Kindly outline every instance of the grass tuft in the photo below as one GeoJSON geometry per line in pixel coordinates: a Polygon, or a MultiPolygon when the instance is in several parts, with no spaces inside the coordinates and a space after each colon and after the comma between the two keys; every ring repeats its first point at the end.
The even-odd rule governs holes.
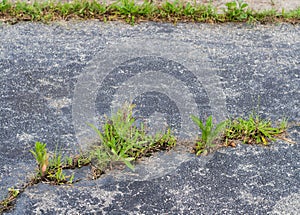
{"type": "Polygon", "coordinates": [[[240,140],[244,143],[251,144],[259,144],[268,145],[269,140],[275,140],[274,136],[275,137],[285,132],[287,128],[287,120],[283,120],[280,125],[276,127],[272,125],[271,121],[263,119],[259,116],[254,114],[248,117],[248,119],[239,118],[234,120],[230,121],[225,135],[226,143],[230,140],[240,140]]]}
{"type": "Polygon", "coordinates": [[[205,126],[204,124],[200,119],[194,116],[190,116],[196,125],[197,124],[202,133],[200,138],[196,143],[195,149],[196,155],[205,154],[209,153],[209,151],[215,147],[217,147],[216,146],[215,142],[220,135],[225,129],[227,122],[225,121],[221,122],[215,126],[212,120],[212,116],[209,116],[206,121],[205,126]]]}
{"type": "Polygon", "coordinates": [[[95,0],[77,0],[70,2],[55,2],[55,1],[26,3],[28,2],[17,2],[13,3],[8,0],[3,0],[0,4],[0,20],[13,24],[20,21],[40,21],[45,23],[58,20],[85,19],[97,19],[101,21],[110,21],[121,20],[131,24],[138,23],[142,21],[148,21],[183,22],[207,22],[211,23],[226,22],[259,22],[263,23],[280,22],[300,23],[300,8],[287,12],[283,10],[279,12],[272,10],[261,12],[256,12],[248,9],[248,4],[242,0],[234,1],[226,3],[226,8],[222,13],[218,13],[216,8],[211,5],[204,5],[187,3],[178,0],[170,2],[166,1],[160,4],[149,1],[144,1],[141,5],[132,0],[119,0],[112,4],[100,3],[95,0]]]}
{"type": "Polygon", "coordinates": [[[93,145],[90,153],[92,160],[96,160],[95,166],[104,171],[108,167],[112,168],[115,163],[123,163],[130,169],[134,170],[134,167],[131,162],[139,158],[152,155],[154,152],[162,150],[168,150],[172,148],[176,145],[176,138],[171,133],[169,129],[165,132],[155,134],[154,136],[147,134],[145,127],[142,123],[138,126],[134,117],[133,116],[133,111],[134,105],[129,104],[125,104],[118,112],[109,119],[107,119],[101,131],[97,129],[94,125],[90,125],[98,135],[100,139],[99,144],[93,145]]]}
{"type": "Polygon", "coordinates": [[[247,119],[241,118],[234,119],[221,122],[218,124],[214,125],[212,121],[212,116],[208,117],[205,124],[201,120],[194,116],[192,116],[192,120],[196,123],[201,131],[201,137],[196,142],[194,149],[196,155],[205,154],[209,153],[213,149],[224,146],[231,146],[235,147],[236,145],[235,141],[237,140],[241,141],[246,144],[259,144],[268,145],[269,141],[274,141],[276,137],[280,138],[289,142],[292,142],[281,135],[286,132],[287,126],[287,120],[282,120],[278,126],[273,126],[271,121],[263,119],[258,115],[252,113],[247,119]]]}

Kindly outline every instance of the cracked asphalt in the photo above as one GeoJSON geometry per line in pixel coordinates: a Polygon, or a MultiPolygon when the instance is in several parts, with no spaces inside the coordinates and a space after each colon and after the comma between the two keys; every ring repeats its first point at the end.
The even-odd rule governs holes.
{"type": "MultiPolygon", "coordinates": [[[[40,183],[29,188],[18,197],[15,208],[4,214],[300,214],[299,173],[300,113],[300,26],[287,24],[265,25],[231,24],[188,24],[144,23],[134,26],[118,23],[101,23],[94,21],[80,22],[60,22],[47,25],[39,23],[21,23],[14,25],[0,25],[0,164],[0,197],[4,197],[9,187],[20,184],[35,171],[36,163],[29,151],[36,141],[46,142],[49,150],[54,151],[57,144],[68,153],[75,153],[80,148],[84,148],[95,140],[96,136],[85,123],[89,122],[98,125],[104,114],[109,115],[120,107],[124,101],[132,101],[137,105],[135,115],[144,118],[155,129],[161,129],[168,124],[179,138],[195,138],[198,131],[189,117],[192,113],[204,119],[211,114],[217,122],[229,117],[246,116],[255,111],[263,117],[276,122],[286,117],[295,124],[288,129],[289,138],[296,144],[278,140],[265,147],[238,144],[237,148],[224,148],[207,156],[196,157],[188,152],[176,150],[165,153],[159,153],[152,157],[139,161],[134,172],[127,170],[115,170],[94,181],[83,180],[71,186],[52,186],[40,183]]],[[[89,172],[87,167],[75,173],[84,179],[89,172]]]]}

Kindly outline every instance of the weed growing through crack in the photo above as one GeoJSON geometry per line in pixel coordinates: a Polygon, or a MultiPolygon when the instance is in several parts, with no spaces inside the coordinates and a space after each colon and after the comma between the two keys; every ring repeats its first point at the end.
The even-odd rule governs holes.
{"type": "Polygon", "coordinates": [[[226,143],[231,140],[240,140],[244,143],[253,144],[260,144],[267,145],[270,140],[274,140],[274,137],[285,132],[287,128],[287,120],[283,120],[278,127],[273,127],[271,121],[263,119],[257,114],[252,114],[246,119],[240,118],[230,121],[226,130],[225,137],[226,143]]]}
{"type": "Polygon", "coordinates": [[[69,162],[70,164],[69,158],[65,159],[65,161],[62,160],[62,153],[56,149],[54,153],[54,154],[49,161],[49,168],[46,175],[45,179],[55,183],[56,184],[72,184],[74,177],[74,175],[68,176],[65,175],[63,171],[63,168],[69,167],[68,164],[69,162]]]}
{"type": "MultiPolygon", "coordinates": [[[[0,212],[6,211],[12,208],[18,195],[23,192],[27,187],[42,181],[52,184],[58,185],[63,184],[72,184],[74,181],[74,175],[66,176],[63,171],[65,169],[79,168],[86,165],[90,165],[91,169],[92,179],[95,179],[104,174],[106,169],[119,167],[120,164],[124,164],[131,169],[135,169],[131,162],[144,156],[151,156],[154,152],[162,150],[168,150],[172,148],[176,145],[176,137],[172,133],[170,129],[153,135],[148,135],[143,124],[138,127],[133,114],[133,105],[126,104],[114,115],[107,119],[101,130],[97,129],[94,125],[90,125],[98,134],[100,138],[99,144],[94,145],[87,151],[75,156],[68,156],[63,159],[60,151],[56,149],[55,153],[51,155],[47,152],[46,144],[37,141],[34,149],[30,151],[35,158],[38,165],[38,174],[28,182],[19,188],[9,188],[7,197],[0,201],[0,212]]],[[[241,140],[245,143],[267,145],[268,141],[285,132],[287,127],[287,120],[283,120],[277,127],[272,126],[272,122],[263,119],[257,115],[253,114],[248,117],[248,119],[239,118],[235,120],[230,120],[224,121],[216,125],[213,124],[212,116],[208,117],[205,123],[196,117],[191,115],[192,120],[197,124],[202,133],[201,137],[197,141],[195,149],[196,154],[206,154],[218,145],[235,146],[234,140],[241,140]],[[219,136],[223,142],[217,142],[219,136]],[[223,135],[220,134],[225,131],[223,135]]]]}
{"type": "Polygon", "coordinates": [[[64,164],[62,160],[62,156],[61,153],[56,150],[53,156],[50,157],[49,153],[47,152],[46,143],[37,142],[36,141],[34,150],[30,150],[30,151],[33,155],[35,158],[38,165],[38,173],[34,180],[37,181],[43,181],[51,183],[58,184],[72,183],[73,181],[74,176],[66,176],[63,172],[64,164]]]}
{"type": "Polygon", "coordinates": [[[10,188],[8,188],[8,194],[6,198],[1,201],[0,202],[0,213],[4,212],[4,211],[9,209],[13,207],[13,203],[17,197],[20,193],[19,189],[16,189],[12,187],[10,188]]]}
{"type": "Polygon", "coordinates": [[[134,168],[131,162],[143,156],[149,156],[154,152],[160,150],[168,150],[175,146],[176,142],[176,138],[172,135],[170,129],[166,132],[158,133],[154,136],[148,135],[142,123],[138,126],[134,117],[133,116],[133,111],[134,105],[129,104],[125,104],[118,112],[109,119],[107,119],[101,131],[97,129],[94,125],[89,124],[97,133],[100,139],[100,143],[92,146],[91,154],[93,159],[97,158],[97,166],[102,169],[107,166],[112,167],[116,163],[120,162],[125,164],[129,168],[133,170],[134,168]]]}
{"type": "Polygon", "coordinates": [[[195,148],[196,155],[200,155],[201,153],[206,154],[213,148],[217,145],[214,143],[216,140],[225,129],[227,122],[225,121],[218,123],[220,124],[214,125],[212,121],[212,116],[209,116],[206,121],[205,124],[198,118],[194,116],[190,116],[194,122],[199,128],[201,131],[201,137],[197,142],[195,148]]]}
{"type": "Polygon", "coordinates": [[[48,167],[48,162],[49,164],[48,158],[49,160],[49,154],[47,153],[46,144],[39,142],[37,142],[36,141],[34,150],[30,150],[30,151],[33,155],[35,158],[38,165],[39,175],[40,177],[44,177],[47,171],[48,167]]]}
{"type": "Polygon", "coordinates": [[[107,119],[102,128],[102,130],[97,129],[94,125],[90,124],[91,128],[95,130],[100,138],[100,142],[91,146],[90,149],[79,155],[73,156],[68,156],[63,159],[60,150],[56,149],[53,155],[49,155],[47,151],[46,144],[37,141],[34,149],[30,151],[34,156],[38,165],[38,173],[34,180],[35,183],[42,181],[49,183],[58,185],[63,184],[72,184],[74,179],[74,175],[66,176],[63,170],[68,169],[79,168],[87,165],[91,165],[93,179],[97,178],[103,174],[106,169],[111,169],[116,166],[120,166],[120,164],[124,164],[132,170],[134,170],[133,161],[144,156],[151,156],[154,152],[162,150],[168,150],[172,148],[176,145],[176,137],[172,135],[170,128],[164,132],[160,132],[153,135],[148,135],[142,123],[138,126],[134,117],[133,116],[133,111],[134,105],[129,104],[125,104],[120,110],[110,118],[107,119]]]}
{"type": "Polygon", "coordinates": [[[212,120],[212,116],[208,117],[205,124],[201,120],[194,116],[192,116],[192,120],[197,124],[200,129],[202,133],[201,138],[196,142],[195,151],[196,155],[209,153],[210,150],[217,146],[216,141],[218,137],[224,141],[218,145],[231,146],[236,146],[235,140],[240,140],[244,143],[249,144],[259,144],[268,145],[268,142],[275,140],[275,137],[278,137],[288,141],[285,137],[279,137],[286,131],[287,127],[287,120],[282,120],[280,124],[276,127],[272,125],[271,121],[263,119],[257,114],[252,114],[246,119],[241,118],[224,121],[216,125],[213,125],[212,120]]]}

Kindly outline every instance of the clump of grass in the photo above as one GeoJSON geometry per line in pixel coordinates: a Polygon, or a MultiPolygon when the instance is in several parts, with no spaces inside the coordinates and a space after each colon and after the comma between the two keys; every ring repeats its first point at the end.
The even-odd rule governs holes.
{"type": "MultiPolygon", "coordinates": [[[[198,139],[194,148],[196,155],[209,153],[210,151],[218,145],[217,142],[218,138],[224,142],[219,141],[219,145],[232,146],[236,146],[235,140],[239,140],[246,144],[259,144],[268,145],[269,141],[275,140],[275,137],[280,137],[286,131],[287,127],[287,120],[282,120],[278,126],[273,126],[270,120],[262,119],[259,115],[253,114],[246,119],[240,118],[224,121],[215,125],[212,122],[212,116],[208,117],[205,124],[201,120],[194,116],[192,116],[192,120],[197,124],[202,133],[200,138],[198,139]]],[[[284,140],[288,139],[283,138],[284,140]]]]}
{"type": "Polygon", "coordinates": [[[202,133],[201,136],[196,143],[195,149],[196,155],[205,154],[206,154],[212,149],[217,146],[215,142],[220,135],[225,129],[227,122],[228,121],[225,121],[221,122],[216,125],[214,125],[212,120],[212,116],[208,117],[205,124],[198,118],[194,116],[190,116],[196,125],[197,124],[202,133]]]}
{"type": "Polygon", "coordinates": [[[271,121],[263,119],[258,115],[252,114],[246,119],[240,118],[230,121],[226,130],[225,137],[226,142],[233,140],[240,140],[244,143],[251,144],[260,144],[267,145],[270,140],[274,140],[274,137],[281,134],[285,132],[287,128],[287,120],[283,120],[280,125],[276,127],[272,125],[271,121]]]}
{"type": "Polygon", "coordinates": [[[126,104],[110,118],[107,119],[102,128],[102,130],[98,130],[94,125],[90,124],[90,125],[97,133],[100,139],[99,144],[93,144],[90,149],[79,155],[73,156],[69,156],[64,159],[63,160],[62,155],[57,148],[52,156],[47,152],[46,143],[36,142],[34,149],[30,151],[34,156],[38,165],[38,173],[34,179],[35,183],[42,181],[57,185],[64,184],[72,184],[74,179],[74,175],[66,176],[63,171],[65,169],[79,168],[87,165],[91,165],[92,175],[94,179],[102,175],[108,168],[110,169],[121,164],[125,164],[129,169],[134,170],[133,161],[145,156],[150,156],[155,152],[163,150],[169,150],[176,145],[176,138],[171,134],[171,130],[168,129],[164,132],[157,133],[153,136],[148,134],[142,123],[138,126],[134,117],[133,116],[133,111],[134,105],[126,104]]]}
{"type": "Polygon", "coordinates": [[[37,21],[48,22],[58,20],[83,19],[97,19],[102,21],[119,20],[123,20],[128,23],[132,24],[144,21],[153,21],[182,22],[190,21],[195,22],[264,22],[269,22],[282,21],[286,22],[299,23],[300,17],[300,8],[287,12],[283,10],[279,12],[273,10],[261,12],[257,12],[247,9],[248,4],[240,0],[226,3],[226,8],[223,13],[218,13],[216,8],[211,5],[205,5],[186,3],[183,1],[174,1],[170,2],[166,1],[161,4],[145,1],[141,4],[137,4],[134,0],[120,0],[110,5],[104,3],[100,3],[95,0],[77,0],[70,2],[56,2],[52,1],[46,2],[32,2],[34,3],[19,2],[13,3],[8,0],[3,0],[0,4],[0,20],[12,23],[20,21],[37,21]]]}
{"type": "Polygon", "coordinates": [[[63,168],[71,167],[68,164],[69,161],[64,164],[65,162],[62,161],[62,154],[56,150],[53,156],[50,157],[49,153],[47,152],[46,143],[36,142],[34,150],[30,150],[30,151],[34,156],[38,165],[38,173],[35,179],[35,181],[44,181],[49,182],[55,184],[64,184],[69,183],[70,185],[73,181],[74,175],[70,176],[66,176],[63,172],[63,168]]]}
{"type": "Polygon", "coordinates": [[[104,170],[108,167],[112,168],[113,165],[117,163],[123,163],[130,169],[134,170],[134,167],[131,162],[144,156],[148,156],[157,151],[170,149],[176,145],[176,138],[171,133],[169,129],[165,132],[159,133],[153,136],[147,134],[143,124],[137,125],[135,118],[133,116],[133,111],[134,105],[129,104],[125,104],[116,114],[106,121],[100,132],[94,125],[89,124],[97,133],[100,139],[99,144],[92,146],[91,154],[92,160],[96,160],[95,164],[99,169],[104,170]]]}
{"type": "Polygon", "coordinates": [[[112,4],[113,5],[108,6],[108,12],[112,14],[111,18],[115,18],[119,17],[124,20],[128,23],[134,24],[136,19],[150,18],[152,16],[156,13],[157,13],[157,9],[154,5],[147,1],[145,1],[140,5],[136,4],[134,0],[119,0],[112,4]]]}
{"type": "Polygon", "coordinates": [[[239,0],[235,1],[229,2],[225,4],[227,8],[224,10],[226,18],[232,21],[244,21],[248,19],[249,17],[253,17],[252,12],[249,10],[247,10],[248,4],[246,3],[242,0],[239,0]]]}

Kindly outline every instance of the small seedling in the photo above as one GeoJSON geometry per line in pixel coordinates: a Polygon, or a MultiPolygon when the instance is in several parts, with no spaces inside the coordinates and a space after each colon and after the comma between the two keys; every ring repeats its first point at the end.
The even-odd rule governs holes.
{"type": "Polygon", "coordinates": [[[76,162],[77,167],[81,168],[82,167],[87,165],[90,164],[91,160],[90,157],[85,156],[81,155],[80,155],[77,160],[77,164],[76,162]]]}
{"type": "Polygon", "coordinates": [[[138,157],[145,156],[149,156],[153,153],[162,150],[169,150],[174,147],[175,147],[177,142],[177,138],[174,135],[173,136],[170,128],[169,128],[165,131],[167,132],[159,132],[155,134],[152,140],[150,143],[148,148],[144,148],[140,156],[138,157]]]}
{"type": "Polygon", "coordinates": [[[41,177],[44,177],[47,171],[49,160],[48,162],[49,156],[47,152],[46,145],[46,144],[40,142],[36,142],[35,147],[35,149],[30,151],[34,156],[38,164],[39,168],[39,173],[41,177]]]}
{"type": "Polygon", "coordinates": [[[10,188],[8,188],[8,194],[6,198],[0,201],[0,213],[4,212],[6,210],[10,209],[13,205],[13,203],[17,197],[20,193],[20,190],[18,189],[16,189],[12,187],[10,188]]]}
{"type": "Polygon", "coordinates": [[[73,168],[74,164],[73,163],[73,158],[69,156],[65,158],[65,167],[73,168]]]}
{"type": "Polygon", "coordinates": [[[19,195],[20,191],[19,190],[12,187],[13,188],[8,188],[8,190],[12,197],[13,196],[15,198],[19,195]]]}
{"type": "Polygon", "coordinates": [[[212,116],[209,116],[206,121],[205,126],[204,124],[200,119],[194,116],[191,116],[191,117],[195,124],[197,124],[202,133],[201,139],[197,141],[195,149],[197,155],[201,154],[202,153],[207,154],[210,149],[216,146],[217,145],[213,143],[216,139],[225,128],[227,123],[228,122],[224,121],[220,123],[215,126],[214,125],[212,121],[212,116]]]}
{"type": "Polygon", "coordinates": [[[36,178],[35,177],[35,181],[40,181],[38,180],[46,181],[51,183],[58,184],[72,183],[74,176],[66,176],[63,172],[63,168],[67,166],[62,161],[62,154],[56,150],[53,156],[50,157],[48,153],[47,152],[46,144],[40,142],[36,142],[34,150],[30,150],[30,151],[34,156],[38,164],[39,168],[38,174],[36,178]],[[69,177],[72,180],[68,180],[69,177]]]}

